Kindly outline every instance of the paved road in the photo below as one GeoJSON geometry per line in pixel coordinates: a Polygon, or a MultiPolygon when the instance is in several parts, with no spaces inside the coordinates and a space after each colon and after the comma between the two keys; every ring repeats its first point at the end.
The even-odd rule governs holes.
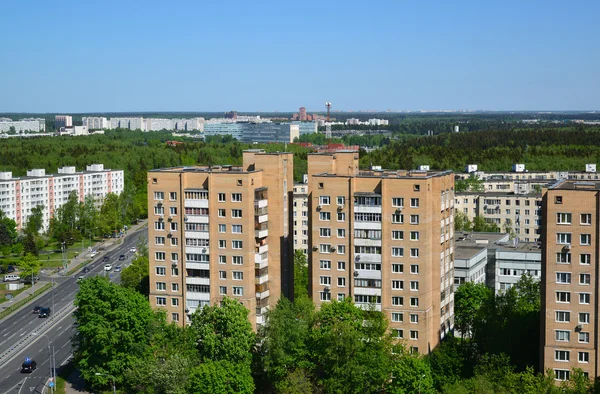
{"type": "MultiPolygon", "coordinates": [[[[51,291],[36,299],[34,303],[15,313],[0,322],[0,352],[6,349],[20,338],[36,330],[45,320],[32,313],[33,305],[50,306],[53,311],[58,311],[73,301],[78,288],[77,277],[81,276],[105,275],[102,259],[104,255],[101,255],[88,266],[91,272],[75,274],[71,277],[59,278],[53,292],[51,291]],[[52,298],[54,298],[54,308],[52,308],[52,298]]],[[[48,339],[43,336],[37,338],[7,363],[0,367],[0,393],[19,393],[23,394],[31,392],[30,388],[41,387],[48,377],[50,370],[48,362],[48,339]],[[38,369],[31,374],[20,374],[20,367],[25,357],[30,357],[37,361],[38,369]]],[[[45,333],[50,340],[50,346],[54,346],[57,368],[67,360],[72,353],[71,341],[74,331],[72,313],[53,324],[45,333]]],[[[125,237],[122,245],[109,252],[110,262],[114,267],[118,265],[125,267],[131,262],[133,254],[128,251],[132,246],[136,246],[140,237],[147,238],[147,231],[145,227],[125,237]],[[120,254],[125,254],[127,258],[123,261],[118,261],[120,254]]],[[[120,282],[120,274],[110,271],[112,282],[120,282]]]]}

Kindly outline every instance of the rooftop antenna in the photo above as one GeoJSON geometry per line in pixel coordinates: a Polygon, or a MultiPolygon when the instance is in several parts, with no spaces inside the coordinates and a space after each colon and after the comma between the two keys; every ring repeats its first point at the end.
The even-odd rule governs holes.
{"type": "Polygon", "coordinates": [[[329,122],[330,120],[331,103],[332,102],[326,102],[325,104],[327,111],[326,121],[329,122]]]}

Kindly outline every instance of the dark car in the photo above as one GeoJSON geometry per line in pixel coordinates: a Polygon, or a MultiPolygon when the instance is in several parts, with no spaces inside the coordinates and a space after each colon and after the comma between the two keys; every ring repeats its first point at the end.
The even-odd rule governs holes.
{"type": "Polygon", "coordinates": [[[50,316],[51,312],[50,308],[41,308],[38,317],[41,318],[47,318],[50,316]]]}
{"type": "Polygon", "coordinates": [[[123,254],[119,256],[119,260],[122,261],[124,261],[126,258],[124,254],[123,254]]]}
{"type": "Polygon", "coordinates": [[[12,265],[8,265],[7,268],[7,273],[12,273],[16,271],[15,267],[12,265]]]}
{"type": "Polygon", "coordinates": [[[26,358],[25,362],[22,365],[21,369],[21,373],[31,373],[37,369],[37,365],[36,361],[29,358],[26,358]]]}
{"type": "Polygon", "coordinates": [[[39,281],[39,277],[35,277],[35,275],[32,279],[32,277],[27,277],[23,278],[23,283],[26,284],[32,284],[32,282],[33,280],[33,283],[37,283],[39,281]]]}
{"type": "Polygon", "coordinates": [[[43,307],[41,306],[35,306],[33,309],[33,313],[35,314],[39,314],[41,309],[43,309],[43,307]]]}
{"type": "Polygon", "coordinates": [[[84,273],[88,273],[90,270],[91,269],[87,266],[85,266],[83,270],[84,273]]]}
{"type": "Polygon", "coordinates": [[[104,256],[104,259],[103,257],[102,262],[108,262],[109,260],[109,256],[104,256]]]}

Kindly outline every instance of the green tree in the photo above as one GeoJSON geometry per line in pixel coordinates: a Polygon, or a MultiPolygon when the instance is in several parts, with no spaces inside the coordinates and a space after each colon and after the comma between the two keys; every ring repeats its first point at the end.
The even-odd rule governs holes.
{"type": "Polygon", "coordinates": [[[101,207],[100,212],[100,219],[98,223],[98,227],[102,233],[107,234],[111,234],[115,231],[117,231],[122,228],[123,224],[121,210],[120,211],[118,196],[113,193],[109,193],[105,198],[101,207]]]}
{"type": "Polygon", "coordinates": [[[17,235],[16,222],[12,219],[8,217],[0,210],[0,246],[12,246],[17,239],[17,235]]]}
{"type": "Polygon", "coordinates": [[[484,218],[481,216],[476,216],[473,221],[473,225],[472,230],[476,232],[499,232],[499,230],[498,226],[494,223],[490,223],[486,222],[484,218]]]}
{"type": "Polygon", "coordinates": [[[33,276],[37,276],[41,267],[41,261],[37,257],[30,253],[28,253],[20,259],[19,263],[20,273],[23,278],[29,278],[29,279],[33,276]]]}
{"type": "Polygon", "coordinates": [[[308,297],[308,265],[306,257],[302,250],[296,250],[294,256],[294,298],[308,297]]]}
{"type": "Polygon", "coordinates": [[[480,312],[485,302],[491,297],[493,297],[493,292],[482,283],[476,284],[472,282],[466,282],[458,287],[455,293],[454,300],[455,326],[461,334],[461,337],[471,337],[476,323],[481,317],[480,312]]]}
{"type": "Polygon", "coordinates": [[[394,394],[400,394],[435,393],[433,378],[429,364],[422,356],[414,354],[409,354],[404,350],[396,353],[392,367],[392,377],[385,391],[394,394]]]}
{"type": "Polygon", "coordinates": [[[154,315],[148,302],[142,295],[136,292],[111,283],[105,278],[97,276],[83,280],[75,299],[75,304],[77,308],[74,313],[76,330],[74,359],[76,366],[87,383],[96,388],[109,385],[107,378],[96,373],[114,375],[119,386],[124,380],[124,372],[136,364],[136,360],[144,357],[149,350],[149,341],[148,331],[154,320],[154,315]]]}
{"type": "Polygon", "coordinates": [[[454,217],[455,229],[457,231],[472,231],[472,224],[468,218],[467,215],[461,212],[456,212],[454,217]]]}
{"type": "Polygon", "coordinates": [[[323,304],[317,314],[310,337],[310,347],[313,351],[312,358],[315,364],[315,374],[319,383],[326,392],[353,393],[378,392],[391,377],[390,369],[392,364],[391,339],[387,333],[387,321],[383,313],[372,310],[364,310],[356,306],[348,299],[342,302],[334,301],[330,303],[323,304]]]}
{"type": "Polygon", "coordinates": [[[208,360],[191,370],[189,381],[189,388],[188,392],[202,394],[232,394],[243,393],[250,394],[254,393],[254,383],[250,371],[250,367],[244,364],[234,363],[227,360],[222,360],[212,361],[208,360]]]}
{"type": "Polygon", "coordinates": [[[122,270],[121,277],[121,286],[134,290],[148,297],[149,293],[149,260],[147,255],[139,255],[134,259],[130,265],[122,270]]]}

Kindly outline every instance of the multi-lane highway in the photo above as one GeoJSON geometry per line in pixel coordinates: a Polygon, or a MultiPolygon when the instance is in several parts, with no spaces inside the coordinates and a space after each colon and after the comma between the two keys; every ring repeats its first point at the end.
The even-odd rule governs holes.
{"type": "Polygon", "coordinates": [[[33,303],[14,313],[0,322],[0,355],[28,337],[32,340],[12,355],[0,360],[0,393],[28,393],[36,391],[40,391],[50,374],[50,366],[48,362],[48,346],[53,347],[57,368],[68,360],[72,353],[71,339],[74,333],[72,311],[59,316],[57,312],[64,310],[72,303],[78,288],[77,279],[80,275],[85,277],[109,274],[113,282],[120,281],[120,274],[113,271],[105,272],[102,260],[104,256],[109,256],[109,262],[113,267],[120,265],[124,268],[131,263],[133,255],[129,250],[138,244],[140,238],[147,239],[147,228],[142,228],[125,237],[123,243],[114,249],[96,256],[94,261],[88,265],[90,269],[88,273],[76,273],[69,277],[56,278],[54,289],[37,298],[33,303]],[[36,305],[52,308],[51,321],[44,325],[48,321],[32,313],[32,309],[36,305]],[[30,374],[24,374],[20,372],[21,365],[26,357],[34,359],[38,365],[37,370],[30,374]],[[118,261],[120,254],[127,256],[125,261],[118,261]]]}

